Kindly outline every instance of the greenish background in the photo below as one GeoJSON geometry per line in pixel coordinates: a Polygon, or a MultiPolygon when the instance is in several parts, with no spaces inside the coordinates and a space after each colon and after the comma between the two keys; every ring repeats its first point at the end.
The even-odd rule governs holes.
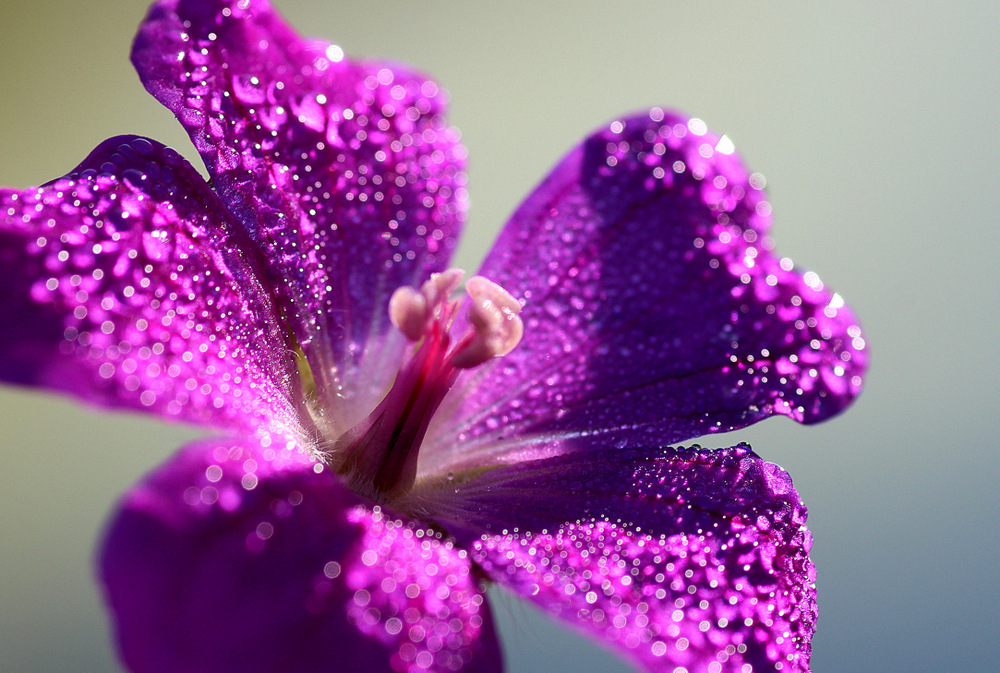
{"type": "MultiPolygon", "coordinates": [[[[1000,160],[1000,5],[994,0],[971,2],[706,3],[700,2],[332,2],[287,0],[278,6],[303,33],[336,40],[348,53],[402,60],[434,74],[452,95],[452,116],[470,152],[471,220],[458,262],[475,268],[506,216],[564,152],[593,128],[626,111],[662,104],[688,111],[733,139],[752,169],[767,175],[779,252],[816,271],[852,304],[866,327],[874,361],[865,393],[848,415],[810,429],[777,419],[736,434],[765,457],[788,468],[810,508],[821,603],[813,664],[818,672],[994,671],[998,657],[997,606],[1000,602],[1000,497],[998,493],[1000,278],[1000,160]]],[[[0,670],[19,673],[118,670],[91,570],[95,537],[116,496],[196,432],[131,415],[107,414],[44,393],[0,388],[0,670]]],[[[4,0],[0,8],[0,184],[26,187],[62,175],[107,136],[131,131],[160,139],[196,159],[178,124],[143,91],[127,60],[132,35],[146,10],[142,1],[4,0]]],[[[512,673],[629,671],[597,647],[546,623],[522,602],[502,597],[495,604],[512,673]]]]}

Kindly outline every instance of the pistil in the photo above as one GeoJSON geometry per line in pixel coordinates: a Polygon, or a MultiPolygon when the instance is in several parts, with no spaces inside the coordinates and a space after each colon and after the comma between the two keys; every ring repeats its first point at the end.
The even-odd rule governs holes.
{"type": "Polygon", "coordinates": [[[434,413],[462,370],[472,368],[509,353],[522,338],[523,324],[519,317],[520,304],[503,288],[480,276],[471,277],[466,284],[469,328],[456,340],[450,334],[460,301],[449,299],[462,280],[463,272],[458,269],[449,269],[430,278],[421,288],[401,287],[394,292],[388,305],[391,322],[411,342],[392,388],[369,416],[338,438],[330,451],[331,461],[356,492],[379,501],[390,500],[408,491],[415,483],[419,448],[434,413]]]}

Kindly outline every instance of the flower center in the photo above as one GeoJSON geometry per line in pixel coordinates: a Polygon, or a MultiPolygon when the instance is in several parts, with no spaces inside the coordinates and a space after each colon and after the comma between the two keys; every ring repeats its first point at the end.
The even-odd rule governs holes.
{"type": "Polygon", "coordinates": [[[380,501],[388,500],[407,492],[415,482],[419,447],[434,413],[462,370],[472,368],[508,353],[519,343],[523,332],[519,303],[503,288],[480,276],[469,278],[465,288],[469,299],[468,318],[469,327],[457,339],[450,333],[461,301],[449,299],[465,275],[458,268],[433,275],[421,288],[401,287],[394,292],[389,303],[390,320],[410,342],[394,383],[379,405],[362,421],[336,439],[330,452],[338,471],[356,492],[380,501]]]}

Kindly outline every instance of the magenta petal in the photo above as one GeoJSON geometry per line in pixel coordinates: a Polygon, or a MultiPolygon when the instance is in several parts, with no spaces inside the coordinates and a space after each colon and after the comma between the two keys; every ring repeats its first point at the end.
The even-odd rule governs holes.
{"type": "Polygon", "coordinates": [[[43,386],[69,392],[99,404],[145,409],[165,416],[232,427],[257,428],[292,412],[286,381],[294,370],[273,306],[255,272],[255,259],[247,255],[238,224],[195,170],[174,151],[146,138],[122,136],[102,142],[71,174],[43,186],[22,191],[0,190],[0,329],[0,377],[11,382],[43,386]]]}
{"type": "Polygon", "coordinates": [[[608,644],[649,671],[708,671],[719,672],[809,671],[810,640],[815,626],[815,570],[808,556],[812,538],[805,526],[806,512],[787,474],[742,446],[716,451],[685,449],[596,451],[499,467],[453,489],[425,496],[440,501],[441,522],[471,547],[471,558],[495,581],[608,644]]]}
{"type": "Polygon", "coordinates": [[[443,118],[445,97],[435,83],[400,66],[347,60],[336,45],[300,39],[264,1],[165,0],[154,5],[136,40],[132,59],[147,89],[176,114],[204,158],[216,189],[246,226],[267,257],[272,280],[281,293],[285,308],[326,398],[367,393],[364,412],[370,411],[393,378],[403,340],[391,332],[387,312],[388,297],[400,285],[417,285],[433,271],[444,269],[453,251],[465,212],[464,150],[443,118]]]}
{"type": "Polygon", "coordinates": [[[762,179],[746,172],[727,139],[710,134],[702,122],[654,109],[648,114],[615,121],[570,153],[512,217],[480,272],[523,300],[524,341],[483,377],[469,376],[460,411],[438,430],[443,464],[456,437],[468,440],[462,454],[516,452],[522,458],[587,447],[665,445],[710,433],[736,429],[776,413],[813,423],[842,411],[860,391],[867,358],[861,331],[851,311],[811,273],[803,274],[773,254],[769,237],[770,208],[761,189],[762,179]],[[527,440],[516,446],[508,441],[512,436],[527,440]],[[524,446],[539,443],[537,452],[524,446]]]}
{"type": "Polygon", "coordinates": [[[398,520],[356,497],[328,472],[317,472],[297,455],[256,447],[240,441],[218,440],[191,446],[126,495],[106,537],[100,572],[113,613],[122,657],[134,673],[213,673],[341,671],[456,671],[494,673],[502,668],[488,607],[472,575],[466,553],[423,526],[398,520]]]}

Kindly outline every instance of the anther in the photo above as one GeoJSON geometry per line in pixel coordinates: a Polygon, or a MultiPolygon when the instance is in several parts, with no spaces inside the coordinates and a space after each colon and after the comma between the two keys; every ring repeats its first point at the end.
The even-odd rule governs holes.
{"type": "Polygon", "coordinates": [[[443,272],[432,274],[429,280],[424,283],[419,290],[409,286],[400,287],[391,296],[389,304],[389,314],[391,322],[411,341],[418,341],[427,333],[433,322],[463,278],[464,273],[461,269],[451,268],[443,272]]]}
{"type": "Polygon", "coordinates": [[[471,300],[469,311],[469,320],[473,327],[473,332],[464,339],[456,348],[450,359],[451,364],[457,368],[469,368],[477,366],[492,358],[507,355],[519,343],[523,335],[523,324],[519,316],[521,309],[520,303],[503,288],[481,276],[474,276],[466,283],[466,290],[471,300]]]}

